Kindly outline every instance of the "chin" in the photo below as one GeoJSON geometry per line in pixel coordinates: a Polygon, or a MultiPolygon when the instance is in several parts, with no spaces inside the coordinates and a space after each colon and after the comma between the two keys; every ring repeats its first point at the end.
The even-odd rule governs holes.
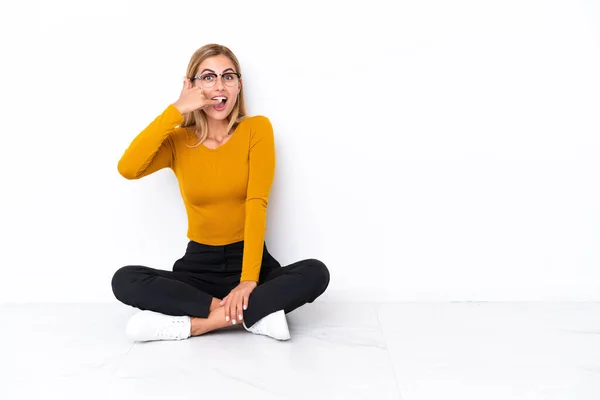
{"type": "Polygon", "coordinates": [[[206,115],[210,118],[216,120],[226,120],[230,115],[232,111],[232,110],[220,112],[218,112],[213,109],[209,111],[205,111],[206,115]]]}

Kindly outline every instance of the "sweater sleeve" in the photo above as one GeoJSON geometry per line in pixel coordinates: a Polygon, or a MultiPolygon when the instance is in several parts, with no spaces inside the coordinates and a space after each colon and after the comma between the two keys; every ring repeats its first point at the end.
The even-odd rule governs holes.
{"type": "Polygon", "coordinates": [[[243,253],[241,281],[250,280],[258,282],[261,268],[266,224],[268,198],[274,177],[276,161],[273,128],[268,118],[258,115],[253,122],[250,144],[249,159],[249,174],[245,207],[244,248],[243,253]]]}
{"type": "Polygon", "coordinates": [[[140,133],[133,140],[122,156],[118,164],[118,170],[121,175],[128,179],[138,179],[166,167],[173,168],[174,154],[174,146],[173,141],[170,135],[176,126],[182,123],[184,119],[183,116],[175,106],[170,104],[165,110],[140,133]]]}

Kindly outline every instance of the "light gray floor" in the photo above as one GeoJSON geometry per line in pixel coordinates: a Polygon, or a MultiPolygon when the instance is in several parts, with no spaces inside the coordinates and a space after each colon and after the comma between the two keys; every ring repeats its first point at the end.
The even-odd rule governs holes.
{"type": "Polygon", "coordinates": [[[145,399],[307,399],[500,400],[537,399],[600,400],[600,303],[416,303],[370,304],[330,303],[316,301],[287,315],[293,340],[280,342],[235,328],[177,342],[132,343],[126,338],[123,331],[127,318],[138,310],[120,304],[68,305],[0,305],[0,399],[145,399]]]}

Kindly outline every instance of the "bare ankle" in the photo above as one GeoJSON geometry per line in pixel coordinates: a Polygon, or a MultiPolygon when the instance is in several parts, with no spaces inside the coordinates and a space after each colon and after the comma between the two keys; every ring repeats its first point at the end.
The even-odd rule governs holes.
{"type": "Polygon", "coordinates": [[[224,308],[225,307],[221,306],[210,312],[208,318],[201,318],[191,317],[191,336],[198,336],[211,331],[231,325],[231,323],[225,321],[225,315],[224,308]]]}
{"type": "Polygon", "coordinates": [[[221,299],[214,297],[213,298],[211,301],[211,304],[209,308],[209,312],[211,312],[215,310],[220,307],[222,306],[220,305],[221,299]]]}
{"type": "Polygon", "coordinates": [[[206,328],[207,318],[191,317],[190,321],[191,323],[191,333],[190,331],[191,336],[198,336],[206,332],[206,328]]]}

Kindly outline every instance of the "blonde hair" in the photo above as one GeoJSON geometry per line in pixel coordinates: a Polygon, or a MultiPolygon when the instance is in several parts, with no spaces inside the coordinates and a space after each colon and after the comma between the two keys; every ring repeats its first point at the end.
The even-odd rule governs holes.
{"type": "MultiPolygon", "coordinates": [[[[186,78],[191,79],[195,74],[200,64],[207,58],[219,55],[226,55],[232,62],[237,72],[241,74],[241,70],[239,62],[233,52],[225,46],[217,44],[207,44],[195,51],[189,62],[186,73],[186,78]]],[[[180,127],[193,131],[198,141],[195,145],[187,147],[197,147],[203,143],[208,137],[208,125],[207,116],[204,110],[195,110],[184,115],[184,120],[180,127]]],[[[227,129],[228,135],[241,122],[248,117],[245,105],[242,86],[238,94],[236,103],[233,109],[227,118],[229,123],[227,129]]]]}

